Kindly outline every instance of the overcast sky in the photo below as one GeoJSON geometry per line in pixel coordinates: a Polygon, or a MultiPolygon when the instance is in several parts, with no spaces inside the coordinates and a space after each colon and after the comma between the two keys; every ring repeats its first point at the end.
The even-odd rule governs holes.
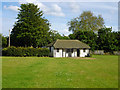
{"type": "Polygon", "coordinates": [[[0,13],[0,20],[2,20],[2,22],[0,22],[0,28],[2,28],[2,31],[3,35],[8,36],[9,30],[10,28],[11,30],[13,26],[16,20],[16,19],[18,12],[18,8],[19,8],[21,3],[25,3],[27,2],[36,4],[44,13],[44,17],[49,20],[49,21],[51,24],[51,28],[52,30],[56,30],[61,34],[69,35],[71,32],[68,31],[68,29],[67,22],[74,18],[79,16],[83,11],[91,11],[95,14],[94,15],[98,16],[99,14],[102,15],[103,18],[107,27],[113,27],[113,31],[117,31],[118,29],[118,2],[42,2],[35,0],[26,0],[26,2],[19,2],[21,1],[13,2],[1,2],[0,5],[1,6],[0,13]]]}

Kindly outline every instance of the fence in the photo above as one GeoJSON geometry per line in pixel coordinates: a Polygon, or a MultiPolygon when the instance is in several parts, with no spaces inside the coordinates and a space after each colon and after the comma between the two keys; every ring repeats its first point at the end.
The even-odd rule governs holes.
{"type": "Polygon", "coordinates": [[[91,54],[100,55],[105,55],[109,54],[107,55],[111,54],[116,55],[120,55],[120,51],[116,51],[110,52],[105,53],[104,50],[94,50],[96,51],[91,51],[91,54]]]}

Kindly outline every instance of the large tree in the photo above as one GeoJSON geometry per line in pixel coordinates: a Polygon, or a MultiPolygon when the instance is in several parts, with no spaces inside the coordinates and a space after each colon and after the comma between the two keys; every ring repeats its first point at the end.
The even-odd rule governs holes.
{"type": "Polygon", "coordinates": [[[118,50],[119,46],[118,48],[119,44],[118,39],[119,41],[118,36],[119,33],[117,32],[112,32],[112,28],[101,28],[98,32],[98,38],[97,42],[100,50],[105,50],[105,52],[110,52],[118,50]]]}
{"type": "Polygon", "coordinates": [[[104,26],[104,20],[101,15],[96,16],[95,17],[91,11],[84,11],[80,16],[75,18],[68,22],[69,27],[69,31],[72,31],[73,32],[77,30],[88,31],[97,31],[104,26]]]}
{"type": "Polygon", "coordinates": [[[15,46],[26,46],[41,47],[47,44],[47,40],[49,28],[50,24],[49,24],[48,20],[43,17],[43,13],[38,6],[31,3],[26,3],[28,4],[21,4],[18,15],[17,20],[17,22],[15,24],[13,30],[12,28],[11,37],[11,44],[15,46]]]}
{"type": "Polygon", "coordinates": [[[50,30],[49,33],[49,37],[48,35],[49,38],[48,43],[50,43],[58,39],[67,39],[65,40],[70,39],[69,37],[64,35],[65,34],[61,35],[58,31],[54,30],[50,30]]]}
{"type": "Polygon", "coordinates": [[[79,30],[75,32],[74,33],[69,35],[70,39],[77,39],[89,45],[90,46],[92,51],[93,51],[98,48],[96,43],[97,39],[97,35],[92,31],[83,31],[79,30]]]}

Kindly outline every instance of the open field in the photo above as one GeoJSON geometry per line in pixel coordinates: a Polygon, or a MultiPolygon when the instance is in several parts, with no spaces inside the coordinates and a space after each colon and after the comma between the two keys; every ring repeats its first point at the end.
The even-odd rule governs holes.
{"type": "Polygon", "coordinates": [[[105,56],[99,55],[95,55],[91,58],[60,58],[40,57],[3,57],[2,60],[2,84],[3,88],[117,88],[118,86],[118,56],[107,55],[105,56]]]}

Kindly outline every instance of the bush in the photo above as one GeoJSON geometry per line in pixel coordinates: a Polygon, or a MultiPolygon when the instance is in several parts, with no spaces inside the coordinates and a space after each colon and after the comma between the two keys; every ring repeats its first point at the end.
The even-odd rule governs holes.
{"type": "Polygon", "coordinates": [[[17,51],[16,48],[17,47],[12,46],[11,47],[3,49],[2,52],[3,50],[3,55],[8,56],[16,56],[17,51]]]}
{"type": "Polygon", "coordinates": [[[49,56],[49,50],[46,48],[38,48],[24,47],[16,47],[12,46],[10,47],[4,48],[2,51],[2,55],[5,56],[22,56],[20,57],[25,56],[23,57],[30,56],[39,56],[40,57],[45,56],[49,56]]]}

